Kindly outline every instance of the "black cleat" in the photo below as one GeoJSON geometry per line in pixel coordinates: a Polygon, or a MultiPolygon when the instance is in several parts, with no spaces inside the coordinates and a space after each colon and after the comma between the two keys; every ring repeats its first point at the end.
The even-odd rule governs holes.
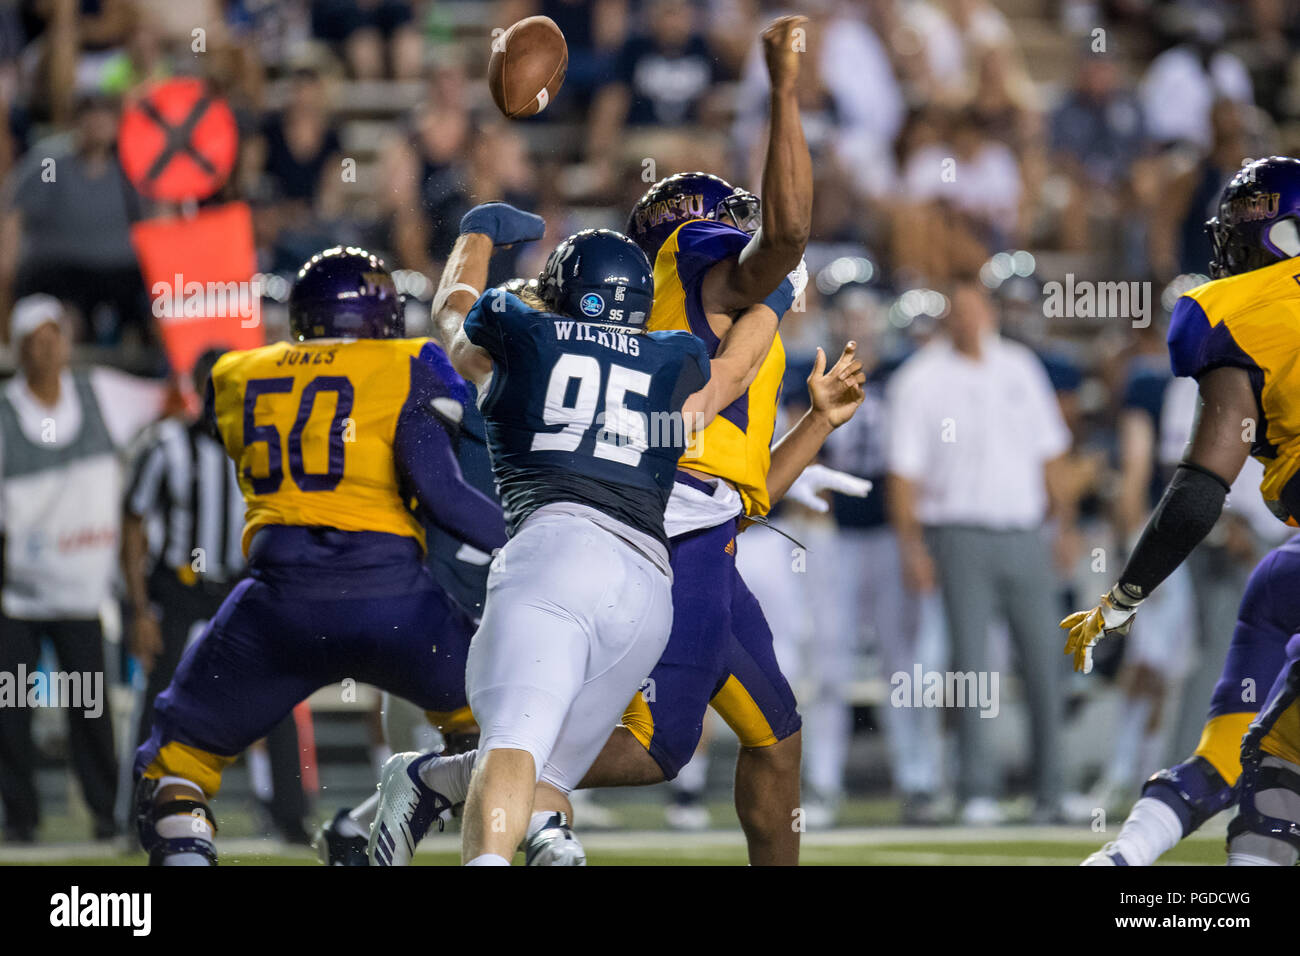
{"type": "Polygon", "coordinates": [[[346,835],[338,831],[339,822],[348,815],[349,809],[345,808],[338,811],[332,821],[320,827],[311,842],[321,863],[330,866],[368,866],[367,847],[368,841],[365,835],[346,835]]]}

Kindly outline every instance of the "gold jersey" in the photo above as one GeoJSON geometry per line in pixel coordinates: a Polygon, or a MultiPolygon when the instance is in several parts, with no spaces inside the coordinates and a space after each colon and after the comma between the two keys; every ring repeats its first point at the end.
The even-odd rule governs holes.
{"type": "MultiPolygon", "coordinates": [[[[781,386],[785,370],[785,352],[778,333],[747,392],[726,408],[699,434],[680,460],[680,466],[729,481],[740,492],[747,515],[764,516],[770,508],[767,479],[781,386]]],[[[705,272],[718,261],[737,254],[750,239],[738,229],[712,220],[692,220],[677,228],[661,246],[654,265],[655,299],[647,325],[650,330],[688,330],[704,341],[711,358],[720,344],[702,309],[699,288],[705,272]]]]}
{"type": "Polygon", "coordinates": [[[246,555],[255,532],[267,525],[324,526],[346,531],[372,531],[412,537],[425,547],[425,530],[405,498],[395,461],[394,445],[399,417],[412,395],[413,369],[429,339],[363,339],[280,343],[224,355],[213,368],[211,403],[222,441],[235,463],[246,506],[242,544],[246,555]]]}
{"type": "Polygon", "coordinates": [[[1252,453],[1266,468],[1260,490],[1265,501],[1278,517],[1295,526],[1300,515],[1300,483],[1295,480],[1300,467],[1300,260],[1290,259],[1239,275],[1203,283],[1178,299],[1172,316],[1168,340],[1174,374],[1197,377],[1217,367],[1240,367],[1249,373],[1262,414],[1261,422],[1242,422],[1243,439],[1252,442],[1252,453]]]}

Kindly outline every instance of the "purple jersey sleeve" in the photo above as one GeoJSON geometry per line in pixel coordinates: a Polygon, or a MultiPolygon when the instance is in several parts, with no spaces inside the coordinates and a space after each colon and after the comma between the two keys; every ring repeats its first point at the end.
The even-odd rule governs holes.
{"type": "Polygon", "coordinates": [[[423,350],[420,356],[410,360],[411,386],[408,398],[399,416],[394,443],[395,458],[404,485],[415,498],[424,517],[450,534],[486,553],[504,545],[506,539],[504,519],[497,503],[467,483],[461,472],[449,430],[458,424],[457,407],[463,409],[464,382],[452,370],[453,380],[444,377],[423,350]]]}
{"type": "Polygon", "coordinates": [[[1184,295],[1178,299],[1172,314],[1167,339],[1172,371],[1175,375],[1196,378],[1217,367],[1236,367],[1258,372],[1259,366],[1237,343],[1225,323],[1211,324],[1200,303],[1194,298],[1184,295]]]}

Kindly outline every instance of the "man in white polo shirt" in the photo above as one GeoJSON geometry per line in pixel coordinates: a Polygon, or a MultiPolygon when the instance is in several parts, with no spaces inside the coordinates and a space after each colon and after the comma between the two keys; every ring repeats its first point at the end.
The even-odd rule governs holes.
{"type": "MultiPolygon", "coordinates": [[[[1052,507],[1050,488],[1072,440],[1044,368],[1034,352],[997,334],[995,312],[982,284],[969,279],[956,282],[941,333],[904,363],[889,386],[890,518],[898,531],[907,585],[915,591],[941,590],[950,629],[950,671],[976,676],[964,686],[1005,692],[1007,681],[991,672],[988,634],[995,617],[1005,617],[1010,629],[1030,710],[1033,770],[1039,818],[1050,819],[1058,813],[1061,763],[1059,749],[1061,654],[1050,638],[1059,613],[1052,550],[1043,527],[1052,507]]],[[[995,741],[1006,729],[1006,709],[969,691],[956,716],[959,750],[957,791],[963,823],[1000,823],[995,741]]],[[[1059,522],[1073,522],[1070,514],[1055,514],[1059,522]]]]}
{"type": "MultiPolygon", "coordinates": [[[[0,673],[29,676],[19,692],[25,695],[38,662],[42,638],[52,641],[61,671],[79,676],[83,706],[65,706],[71,756],[100,839],[116,833],[113,815],[116,768],[99,614],[109,597],[118,555],[122,480],[119,451],[164,409],[167,391],[162,383],[139,379],[105,368],[69,369],[70,341],[63,306],[55,297],[33,294],[16,303],[10,323],[11,344],[19,358],[19,374],[0,390],[0,524],[4,537],[3,588],[0,595],[0,673]]],[[[3,801],[5,837],[13,842],[33,842],[39,820],[30,706],[0,706],[0,797],[3,801]]]]}

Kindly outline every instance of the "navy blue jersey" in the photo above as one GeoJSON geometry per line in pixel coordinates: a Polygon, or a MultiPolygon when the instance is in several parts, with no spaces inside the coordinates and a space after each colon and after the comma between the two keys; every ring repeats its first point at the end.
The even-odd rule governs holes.
{"type": "Polygon", "coordinates": [[[709,378],[709,357],[702,341],[687,331],[666,331],[637,334],[535,310],[510,293],[491,289],[473,306],[463,325],[468,339],[488,352],[495,363],[492,378],[480,400],[498,490],[511,534],[537,508],[556,501],[588,505],[667,544],[662,520],[679,459],[686,447],[681,407],[709,378]]]}

